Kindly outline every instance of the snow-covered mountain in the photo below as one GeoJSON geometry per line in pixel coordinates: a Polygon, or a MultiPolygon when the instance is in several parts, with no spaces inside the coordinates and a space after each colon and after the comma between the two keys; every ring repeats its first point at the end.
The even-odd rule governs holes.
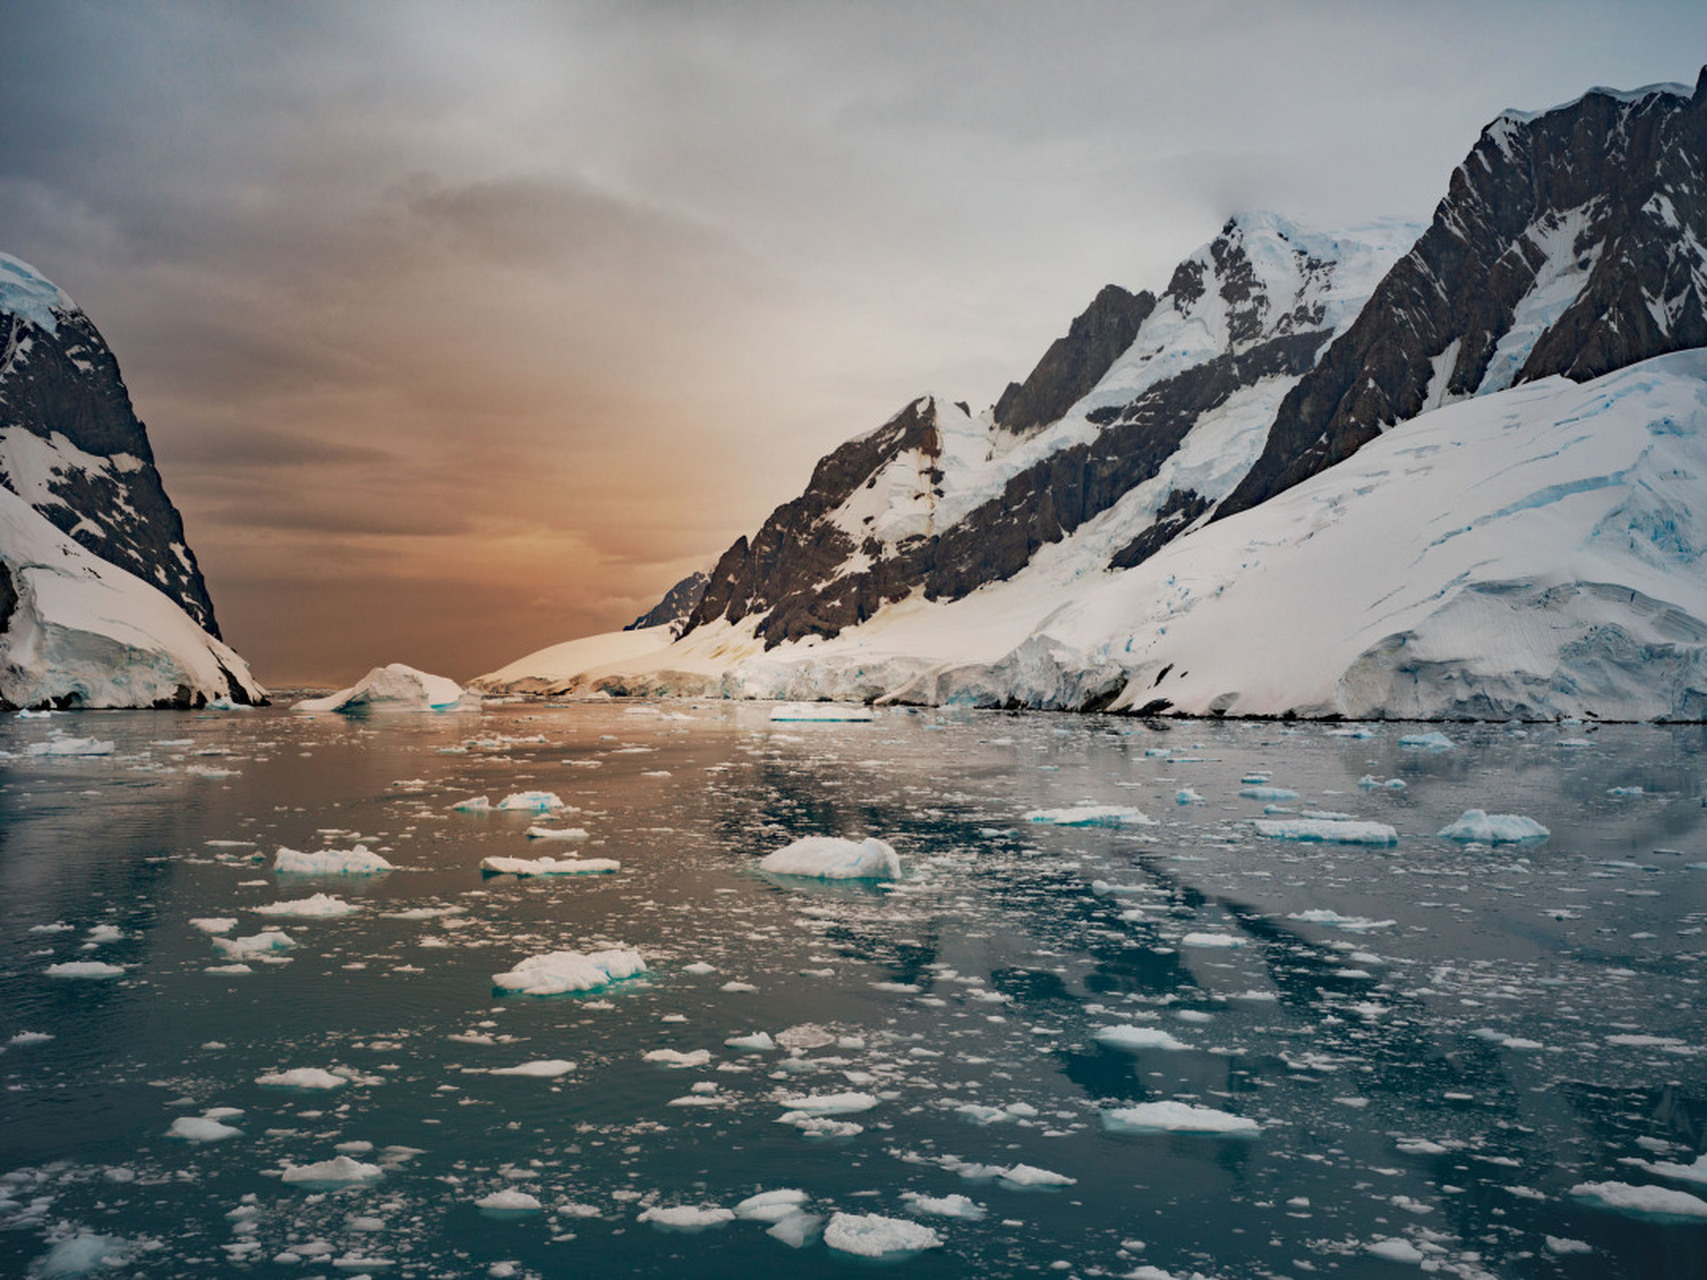
{"type": "Polygon", "coordinates": [[[265,698],[240,657],[221,643],[211,601],[177,511],[165,493],[144,429],[134,413],[115,359],[92,322],[63,291],[25,263],[0,254],[0,679],[0,702],[18,706],[192,706],[223,697],[244,704],[265,698]]]}
{"type": "Polygon", "coordinates": [[[1160,297],[1107,288],[1032,373],[983,415],[929,396],[823,459],[804,492],[722,556],[682,637],[656,631],[554,647],[483,679],[487,689],[661,691],[1237,714],[1689,717],[1707,714],[1699,651],[1707,632],[1707,583],[1694,489],[1707,471],[1701,406],[1707,362],[1674,352],[1707,344],[1706,74],[1699,89],[1598,90],[1545,114],[1506,113],[1483,132],[1425,232],[1390,224],[1331,237],[1269,216],[1240,216],[1179,268],[1160,297]]]}

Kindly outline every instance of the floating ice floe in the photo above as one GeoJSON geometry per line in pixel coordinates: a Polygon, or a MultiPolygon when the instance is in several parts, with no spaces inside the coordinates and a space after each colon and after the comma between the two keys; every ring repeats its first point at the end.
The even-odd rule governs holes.
{"type": "Polygon", "coordinates": [[[1631,1162],[1637,1167],[1666,1178],[1707,1186],[1707,1154],[1702,1154],[1692,1164],[1685,1165],[1667,1161],[1651,1162],[1636,1160],[1631,1162]]]}
{"type": "Polygon", "coordinates": [[[320,893],[304,899],[281,901],[250,908],[253,913],[273,917],[310,918],[338,918],[357,913],[362,908],[330,895],[320,893]]]}
{"type": "Polygon", "coordinates": [[[1116,1025],[1099,1028],[1092,1036],[1097,1042],[1110,1047],[1135,1052],[1147,1049],[1178,1051],[1190,1050],[1192,1046],[1176,1038],[1163,1029],[1130,1025],[1116,1025]]]}
{"type": "Polygon", "coordinates": [[[901,878],[901,867],[898,855],[890,845],[875,838],[855,841],[832,837],[813,836],[799,839],[765,857],[758,865],[760,870],[772,874],[810,878],[843,880],[847,879],[888,880],[901,878]]]}
{"type": "Polygon", "coordinates": [[[255,1079],[255,1083],[264,1087],[325,1091],[341,1088],[348,1083],[347,1078],[319,1068],[294,1068],[263,1074],[255,1079]]]}
{"type": "Polygon", "coordinates": [[[557,859],[549,857],[526,859],[492,856],[483,859],[479,867],[485,875],[515,875],[521,877],[617,873],[622,869],[620,861],[609,859],[557,859]]]}
{"type": "Polygon", "coordinates": [[[1035,810],[1025,813],[1024,820],[1035,823],[1072,827],[1093,826],[1152,825],[1154,821],[1137,808],[1107,805],[1082,804],[1070,808],[1035,810]]]}
{"type": "Polygon", "coordinates": [[[781,1099],[780,1104],[788,1111],[789,1115],[824,1116],[862,1113],[877,1106],[879,1101],[873,1094],[854,1091],[833,1094],[800,1096],[781,1099]]]}
{"type": "Polygon", "coordinates": [[[761,1031],[752,1034],[727,1038],[724,1042],[725,1046],[748,1052],[763,1052],[775,1050],[778,1046],[776,1041],[766,1032],[761,1031]]]}
{"type": "Polygon", "coordinates": [[[544,812],[564,808],[565,804],[556,793],[547,791],[524,791],[509,794],[495,807],[500,810],[511,811],[544,812]]]}
{"type": "Polygon", "coordinates": [[[426,673],[400,663],[393,664],[373,669],[356,684],[328,696],[301,700],[293,705],[293,710],[307,712],[354,712],[366,710],[441,710],[456,706],[464,693],[454,681],[426,673]]]}
{"type": "Polygon", "coordinates": [[[1360,932],[1391,927],[1397,922],[1391,919],[1379,920],[1362,917],[1348,917],[1331,910],[1313,909],[1289,914],[1287,919],[1336,928],[1353,932],[1360,932]]]}
{"type": "Polygon", "coordinates": [[[1299,799],[1299,793],[1292,789],[1278,786],[1258,785],[1243,786],[1238,793],[1242,798],[1265,801],[1287,801],[1299,799]]]}
{"type": "Polygon", "coordinates": [[[1526,816],[1507,814],[1489,814],[1479,809],[1472,809],[1464,812],[1460,818],[1437,833],[1440,838],[1466,842],[1495,843],[1511,843],[1547,839],[1550,835],[1550,830],[1526,816]]]}
{"type": "Polygon", "coordinates": [[[267,929],[254,935],[232,938],[216,937],[211,940],[216,950],[229,957],[240,958],[293,949],[297,946],[295,940],[281,930],[267,929]]]}
{"type": "Polygon", "coordinates": [[[644,972],[646,967],[641,954],[637,951],[619,948],[586,953],[571,950],[551,952],[526,958],[510,971],[492,976],[493,987],[501,993],[543,996],[593,990],[644,972]]]}
{"type": "Polygon", "coordinates": [[[1455,744],[1443,732],[1431,731],[1426,733],[1401,736],[1398,741],[1401,747],[1437,752],[1452,749],[1455,744]]]}
{"type": "Polygon", "coordinates": [[[30,744],[27,749],[29,755],[37,757],[46,756],[62,757],[67,756],[101,756],[114,754],[115,742],[90,738],[57,737],[48,741],[30,744]]]}
{"type": "Polygon", "coordinates": [[[525,835],[531,839],[562,841],[576,841],[588,839],[590,833],[585,829],[577,827],[565,828],[552,828],[535,825],[526,830],[525,835]]]}
{"type": "Polygon", "coordinates": [[[1365,1249],[1369,1254],[1391,1261],[1416,1265],[1424,1262],[1426,1256],[1416,1245],[1409,1241],[1398,1237],[1388,1237],[1377,1240],[1366,1245],[1365,1249]]]}
{"type": "Polygon", "coordinates": [[[694,1068],[706,1065],[712,1058],[709,1050],[701,1049],[686,1052],[667,1048],[648,1051],[643,1054],[643,1060],[675,1069],[694,1068]]]}
{"type": "Polygon", "coordinates": [[[1615,1181],[1577,1183],[1569,1192],[1572,1197],[1593,1206],[1644,1217],[1678,1221],[1707,1219],[1707,1201],[1686,1192],[1654,1186],[1629,1184],[1615,1181]]]}
{"type": "Polygon", "coordinates": [[[1214,1109],[1167,1100],[1104,1111],[1102,1115],[1104,1128],[1110,1132],[1133,1134],[1171,1132],[1240,1136],[1256,1136],[1262,1129],[1256,1121],[1214,1109]]]}
{"type": "Polygon", "coordinates": [[[97,961],[73,961],[52,964],[44,971],[47,976],[58,978],[75,979],[106,979],[122,976],[125,971],[125,966],[97,961]]]}
{"type": "Polygon", "coordinates": [[[1407,785],[1402,779],[1394,778],[1379,780],[1372,775],[1366,774],[1359,779],[1357,784],[1360,788],[1369,789],[1379,789],[1402,790],[1406,789],[1407,785]]]}
{"type": "Polygon", "coordinates": [[[1185,787],[1178,790],[1175,797],[1177,805],[1186,805],[1204,803],[1204,799],[1194,788],[1185,787]]]}
{"type": "Polygon", "coordinates": [[[531,1194],[513,1189],[504,1189],[489,1194],[474,1201],[475,1206],[484,1212],[503,1214],[512,1214],[540,1212],[543,1208],[541,1202],[531,1194]]]}
{"type": "Polygon", "coordinates": [[[738,1219],[774,1223],[800,1212],[809,1199],[804,1191],[796,1189],[780,1189],[756,1194],[738,1203],[733,1210],[738,1219]]]}
{"type": "Polygon", "coordinates": [[[453,812],[482,813],[491,811],[493,807],[488,797],[483,795],[466,799],[451,806],[453,812]]]}
{"type": "Polygon", "coordinates": [[[1246,941],[1236,935],[1222,933],[1190,932],[1181,938],[1180,945],[1188,947],[1211,949],[1230,949],[1243,947],[1246,941]]]}
{"type": "Polygon", "coordinates": [[[917,1252],[941,1246],[943,1242],[937,1232],[916,1222],[873,1214],[853,1214],[838,1212],[833,1215],[824,1233],[824,1243],[830,1249],[863,1257],[874,1258],[917,1252]]]}
{"type": "Polygon", "coordinates": [[[287,1165],[281,1175],[284,1182],[293,1184],[330,1187],[371,1181],[381,1178],[384,1172],[381,1166],[358,1161],[341,1154],[329,1160],[303,1166],[287,1165]]]}
{"type": "Polygon", "coordinates": [[[1252,822],[1258,834],[1266,838],[1292,841],[1391,846],[1397,843],[1397,832],[1391,825],[1375,822],[1299,818],[1295,819],[1257,819],[1252,822]]]}
{"type": "Polygon", "coordinates": [[[966,1196],[953,1193],[940,1197],[933,1197],[910,1191],[904,1191],[901,1197],[912,1212],[970,1221],[981,1221],[986,1215],[986,1209],[966,1196]]]}
{"type": "Polygon", "coordinates": [[[13,1046],[25,1046],[49,1042],[56,1038],[53,1034],[26,1030],[18,1032],[8,1039],[7,1044],[13,1046]]]}
{"type": "Polygon", "coordinates": [[[696,1231],[725,1225],[736,1218],[735,1211],[719,1206],[653,1206],[642,1211],[636,1219],[664,1230],[685,1231],[696,1231]]]}
{"type": "Polygon", "coordinates": [[[396,868],[382,856],[367,849],[365,845],[359,844],[347,851],[328,849],[312,852],[297,851],[281,846],[276,853],[273,870],[280,874],[312,876],[346,875],[353,876],[366,876],[384,873],[396,868]]]}
{"type": "Polygon", "coordinates": [[[998,1181],[1011,1188],[1033,1189],[1038,1188],[1054,1188],[1076,1185],[1077,1179],[1060,1173],[1024,1163],[1019,1163],[997,1173],[998,1181]]]}
{"type": "Polygon", "coordinates": [[[194,1143],[221,1141],[241,1134],[241,1130],[223,1123],[217,1119],[205,1117],[180,1117],[175,1119],[167,1132],[166,1136],[194,1143]]]}
{"type": "Polygon", "coordinates": [[[768,718],[773,722],[871,722],[876,718],[871,708],[859,705],[828,703],[783,703],[774,708],[768,718]]]}

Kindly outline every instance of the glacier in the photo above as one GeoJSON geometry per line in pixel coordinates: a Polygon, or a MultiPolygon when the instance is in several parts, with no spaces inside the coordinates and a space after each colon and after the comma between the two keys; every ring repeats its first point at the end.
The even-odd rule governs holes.
{"type": "Polygon", "coordinates": [[[1701,560],[1707,529],[1699,478],[1707,472],[1707,351],[1667,354],[1582,383],[1555,376],[1443,406],[1388,431],[1349,458],[1258,506],[1187,532],[1132,569],[1111,571],[1099,557],[1072,558],[1079,538],[1056,545],[1054,556],[951,602],[913,594],[832,639],[812,636],[766,649],[751,620],[714,622],[660,647],[621,654],[598,638],[573,643],[600,660],[571,671],[559,646],[473,682],[483,692],[598,691],[771,699],[1115,710],[1143,714],[1295,716],[1304,718],[1697,720],[1707,716],[1707,576],[1701,560]]]}

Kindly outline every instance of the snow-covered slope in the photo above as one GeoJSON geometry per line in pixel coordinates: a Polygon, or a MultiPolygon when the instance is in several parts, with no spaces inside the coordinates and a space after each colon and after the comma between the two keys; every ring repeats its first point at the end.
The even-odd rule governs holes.
{"type": "Polygon", "coordinates": [[[1638,719],[1707,717],[1707,489],[1707,352],[1668,355],[1581,385],[1556,377],[1445,408],[1385,435],[1348,460],[1258,508],[1190,533],[1132,570],[1064,582],[1048,571],[989,586],[955,602],[910,599],[832,640],[813,638],[769,649],[730,626],[625,661],[609,654],[564,684],[754,697],[851,699],[1238,714],[1425,718],[1581,715],[1638,719]]]}
{"type": "Polygon", "coordinates": [[[802,496],[777,508],[751,540],[740,538],[720,559],[686,630],[745,621],[770,646],[812,635],[830,637],[918,590],[931,599],[954,599],[1023,571],[1039,552],[1102,520],[1105,563],[1134,564],[1183,530],[1231,489],[1261,452],[1274,409],[1336,332],[1351,321],[1381,276],[1413,241],[1418,228],[1390,222],[1335,236],[1315,234],[1272,214],[1232,219],[1217,238],[1180,264],[1162,297],[1106,289],[1021,386],[1011,387],[998,409],[976,415],[942,397],[923,396],[878,429],[849,441],[820,462],[802,496]],[[1033,427],[1029,416],[1066,404],[1061,417],[1033,427]]]}
{"type": "Polygon", "coordinates": [[[265,697],[240,659],[219,641],[213,608],[177,511],[164,491],[143,426],[136,418],[115,360],[93,324],[68,295],[27,264],[0,254],[0,521],[0,700],[26,706],[47,702],[91,706],[197,705],[222,696],[244,703],[265,697]]]}
{"type": "Polygon", "coordinates": [[[12,491],[0,486],[0,701],[14,706],[147,707],[194,707],[222,698],[246,705],[266,697],[237,653],[207,634],[178,604],[159,589],[80,547],[12,491]]]}

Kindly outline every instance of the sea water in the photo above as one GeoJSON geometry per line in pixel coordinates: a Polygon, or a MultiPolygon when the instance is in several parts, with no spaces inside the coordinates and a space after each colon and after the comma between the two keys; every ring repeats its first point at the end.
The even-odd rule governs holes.
{"type": "Polygon", "coordinates": [[[1445,740],[1400,741],[1432,727],[1176,722],[889,708],[870,723],[769,723],[766,705],[614,702],[351,719],[278,710],[6,718],[0,734],[0,1275],[351,1276],[855,1275],[871,1265],[852,1241],[907,1275],[1367,1276],[1707,1276],[1707,1169],[1693,1164],[1707,1143],[1707,835],[1701,727],[1445,726],[1445,740]],[[803,835],[883,839],[901,854],[899,881],[834,883],[760,875],[760,858],[803,835]],[[638,951],[645,971],[594,990],[544,997],[499,994],[493,979],[534,955],[638,951]],[[360,847],[393,864],[381,874],[299,876],[275,872],[276,853],[360,847]],[[1387,824],[1394,843],[1353,845],[1265,838],[1255,821],[1387,824]],[[1437,835],[1471,809],[1534,819],[1549,837],[1489,845],[1437,835]],[[614,859],[621,871],[573,876],[483,876],[483,857],[614,859]],[[506,795],[554,792],[563,808],[502,810],[506,795]],[[528,826],[585,830],[584,840],[529,839],[528,826]],[[320,895],[321,915],[266,914],[320,895]],[[30,749],[81,738],[107,753],[30,749]]]}

